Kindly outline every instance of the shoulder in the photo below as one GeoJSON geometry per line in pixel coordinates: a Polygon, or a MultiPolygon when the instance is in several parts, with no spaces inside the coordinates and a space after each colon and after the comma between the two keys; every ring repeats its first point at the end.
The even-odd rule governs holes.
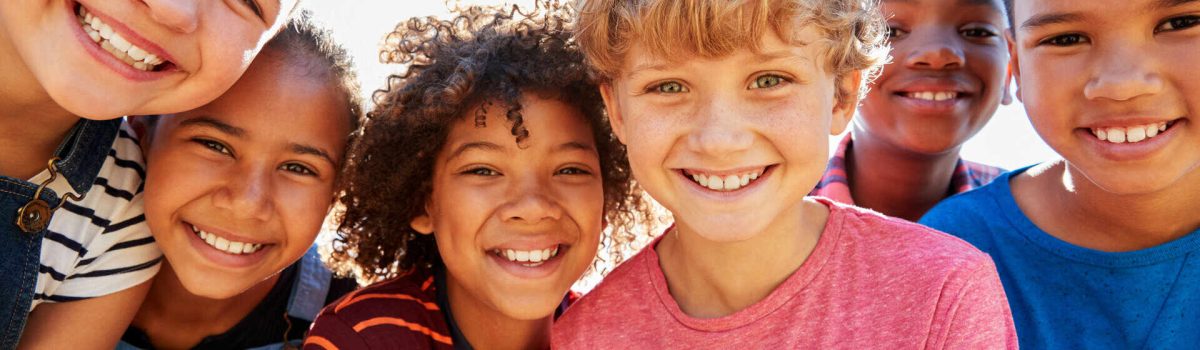
{"type": "MultiPolygon", "coordinates": [[[[870,210],[835,203],[830,210],[841,216],[842,233],[838,243],[841,256],[854,256],[856,263],[872,266],[879,271],[902,270],[904,274],[943,275],[962,272],[973,271],[991,263],[989,257],[971,244],[959,238],[923,225],[896,218],[889,217],[870,210]]],[[[830,220],[830,224],[834,224],[834,220],[830,220]]]]}
{"type": "Polygon", "coordinates": [[[1017,207],[1009,182],[1010,178],[1026,169],[1021,169],[1002,174],[986,186],[950,197],[939,203],[922,217],[919,223],[964,239],[985,250],[989,250],[988,243],[990,234],[997,230],[1006,230],[1013,218],[1025,216],[1017,207]]]}
{"type": "Polygon", "coordinates": [[[306,346],[326,342],[340,348],[357,348],[356,344],[382,348],[396,347],[415,348],[434,348],[439,344],[448,346],[451,342],[449,330],[436,299],[436,285],[431,274],[411,274],[379,282],[350,293],[324,308],[317,317],[306,340],[306,346]]]}
{"type": "Polygon", "coordinates": [[[657,261],[652,249],[657,240],[644,248],[632,258],[623,263],[611,272],[593,289],[574,302],[556,322],[553,329],[555,338],[570,338],[575,334],[599,327],[608,328],[610,322],[633,318],[644,315],[652,300],[657,298],[650,273],[650,267],[657,267],[657,261]]]}
{"type": "Polygon", "coordinates": [[[963,159],[962,164],[966,169],[971,182],[972,188],[977,188],[990,183],[1001,175],[1008,171],[1006,169],[990,165],[975,162],[963,159]]]}

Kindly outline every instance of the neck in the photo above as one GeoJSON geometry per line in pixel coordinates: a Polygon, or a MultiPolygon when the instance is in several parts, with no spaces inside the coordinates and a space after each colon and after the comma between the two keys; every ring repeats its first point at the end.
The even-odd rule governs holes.
{"type": "Polygon", "coordinates": [[[66,134],[79,118],[66,111],[53,101],[17,54],[8,37],[0,30],[0,62],[4,62],[0,67],[0,111],[0,130],[4,130],[0,137],[0,175],[21,179],[31,178],[43,169],[66,134]]]}
{"type": "Polygon", "coordinates": [[[1102,251],[1115,252],[1133,251],[1157,246],[1182,237],[1200,228],[1200,216],[1194,215],[1200,205],[1200,171],[1193,171],[1166,188],[1155,192],[1135,194],[1115,194],[1098,187],[1066,162],[1059,161],[1030,169],[1013,180],[1013,192],[1020,207],[1027,213],[1035,213],[1029,217],[1040,228],[1057,238],[1079,246],[1102,251]]]}
{"type": "Polygon", "coordinates": [[[191,348],[205,337],[226,332],[249,314],[265,297],[278,280],[278,274],[261,282],[242,293],[226,299],[213,299],[191,293],[183,285],[168,263],[165,260],[144,302],[136,315],[132,325],[144,331],[156,348],[191,348]]]}
{"type": "Polygon", "coordinates": [[[489,349],[548,349],[550,345],[550,330],[553,320],[553,315],[540,319],[530,320],[519,320],[506,315],[479,300],[463,289],[453,278],[448,276],[447,283],[448,302],[453,316],[459,328],[470,343],[475,345],[486,344],[489,349]]]}
{"type": "Polygon", "coordinates": [[[774,220],[767,229],[744,241],[730,242],[717,242],[704,239],[682,221],[677,221],[675,230],[670,232],[654,247],[660,258],[660,263],[671,294],[684,313],[696,318],[713,318],[726,316],[744,309],[766,298],[804,263],[815,247],[828,217],[828,207],[807,198],[774,220]]]}
{"type": "Polygon", "coordinates": [[[848,183],[856,205],[875,210],[887,215],[913,221],[917,220],[935,205],[950,194],[949,189],[959,157],[959,146],[943,153],[931,155],[917,154],[869,137],[865,133],[855,129],[855,136],[853,144],[846,156],[848,183]]]}

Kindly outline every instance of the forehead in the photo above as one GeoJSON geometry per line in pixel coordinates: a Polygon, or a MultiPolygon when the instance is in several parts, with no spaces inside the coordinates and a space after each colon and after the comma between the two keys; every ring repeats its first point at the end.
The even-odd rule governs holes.
{"type": "Polygon", "coordinates": [[[827,68],[823,56],[828,48],[828,40],[822,40],[821,32],[815,25],[803,25],[790,33],[790,40],[786,40],[772,31],[766,31],[760,38],[757,46],[745,45],[725,55],[716,57],[704,57],[692,54],[673,54],[657,53],[639,42],[635,42],[625,56],[620,76],[629,78],[655,71],[665,71],[684,66],[702,66],[719,61],[730,61],[751,64],[780,60],[787,60],[817,64],[822,68],[827,68]]]}
{"type": "Polygon", "coordinates": [[[1073,22],[1079,22],[1132,23],[1126,20],[1132,17],[1181,6],[1199,4],[1200,0],[1090,0],[1084,1],[1078,0],[1060,1],[1022,0],[1013,0],[1013,18],[1018,31],[1053,24],[1073,22]]]}
{"type": "Polygon", "coordinates": [[[1002,0],[884,0],[883,5],[910,5],[919,6],[926,9],[942,9],[940,10],[952,9],[956,7],[988,7],[993,10],[1003,13],[1004,9],[1002,0]]]}
{"type": "MultiPolygon", "coordinates": [[[[476,111],[481,107],[477,107],[455,121],[452,125],[443,149],[443,153],[457,153],[456,149],[465,144],[477,142],[487,142],[509,152],[538,150],[543,151],[570,143],[577,143],[594,149],[592,130],[579,108],[556,99],[545,99],[525,93],[521,100],[521,121],[528,135],[520,145],[516,143],[517,138],[512,134],[513,124],[506,116],[508,109],[505,105],[496,103],[486,108],[486,115],[482,126],[476,123],[476,111]]],[[[491,149],[497,152],[501,149],[491,149]]]]}

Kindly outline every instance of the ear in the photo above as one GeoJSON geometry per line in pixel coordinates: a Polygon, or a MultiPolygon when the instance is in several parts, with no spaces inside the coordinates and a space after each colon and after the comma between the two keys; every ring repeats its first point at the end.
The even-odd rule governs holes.
{"type": "Polygon", "coordinates": [[[858,97],[861,89],[862,75],[862,71],[854,71],[844,75],[837,83],[837,91],[845,91],[844,98],[838,101],[836,101],[832,112],[830,135],[839,135],[843,132],[854,115],[859,102],[858,97]]]}
{"type": "Polygon", "coordinates": [[[1009,92],[1009,82],[1016,84],[1015,95],[1018,101],[1023,101],[1021,95],[1019,57],[1017,53],[1017,44],[1015,41],[1015,34],[1012,29],[1005,30],[1005,37],[1007,44],[1010,58],[1008,64],[1008,71],[1007,75],[1010,79],[1006,79],[1004,100],[1001,102],[1005,104],[1011,104],[1013,96],[1009,92]]]}
{"type": "Polygon", "coordinates": [[[605,106],[605,109],[612,131],[619,141],[626,145],[624,135],[624,125],[623,116],[620,111],[619,105],[620,101],[616,96],[615,87],[610,82],[599,84],[600,93],[605,106]]]}
{"type": "Polygon", "coordinates": [[[414,218],[410,221],[410,227],[414,230],[421,234],[428,235],[433,233],[434,225],[431,216],[427,213],[429,213],[429,207],[428,203],[425,207],[425,212],[418,216],[414,218]]]}

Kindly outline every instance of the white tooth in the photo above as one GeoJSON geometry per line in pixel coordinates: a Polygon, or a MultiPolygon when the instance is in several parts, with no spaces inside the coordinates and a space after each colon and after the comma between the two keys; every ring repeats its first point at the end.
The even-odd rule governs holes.
{"type": "Polygon", "coordinates": [[[1167,123],[1164,122],[1159,124],[1159,131],[1165,131],[1165,130],[1167,127],[1167,123]]]}
{"type": "Polygon", "coordinates": [[[516,260],[520,262],[525,262],[529,261],[529,252],[527,251],[516,251],[516,260]]]}
{"type": "Polygon", "coordinates": [[[111,53],[115,52],[116,51],[114,47],[112,46],[111,41],[109,41],[105,40],[100,43],[102,48],[111,53]]]}
{"type": "Polygon", "coordinates": [[[1149,125],[1145,127],[1146,136],[1149,138],[1154,137],[1159,133],[1159,129],[1157,126],[1153,125],[1149,125]]]}
{"type": "Polygon", "coordinates": [[[242,249],[242,253],[245,254],[253,253],[253,252],[257,251],[257,244],[244,244],[242,249]]]}
{"type": "Polygon", "coordinates": [[[934,99],[937,101],[943,101],[948,99],[948,94],[944,92],[938,92],[937,94],[936,92],[934,99]]]}
{"type": "Polygon", "coordinates": [[[1092,128],[1091,130],[1095,137],[1100,138],[1099,134],[1098,129],[1092,128]]]}
{"type": "Polygon", "coordinates": [[[204,231],[201,231],[200,230],[199,235],[202,240],[207,240],[209,236],[211,236],[212,235],[204,231]]]}
{"type": "Polygon", "coordinates": [[[134,62],[133,65],[136,69],[142,70],[144,71],[149,70],[149,65],[148,67],[145,63],[138,61],[139,62],[134,62]]]}
{"type": "Polygon", "coordinates": [[[551,253],[551,249],[545,249],[543,250],[542,251],[542,255],[543,259],[541,260],[547,260],[553,256],[551,253]]]}
{"type": "Polygon", "coordinates": [[[1146,134],[1144,129],[1140,127],[1131,127],[1126,130],[1126,137],[1127,141],[1132,143],[1141,141],[1146,138],[1146,134]]]}
{"type": "Polygon", "coordinates": [[[511,249],[507,249],[505,252],[505,256],[508,260],[512,261],[516,261],[516,253],[511,249]]]}
{"type": "Polygon", "coordinates": [[[91,21],[89,22],[89,26],[93,28],[95,30],[100,31],[100,29],[105,26],[104,25],[98,18],[93,17],[91,21]]]}
{"type": "Polygon", "coordinates": [[[87,32],[88,36],[95,42],[100,42],[102,38],[98,32],[89,28],[87,32]]]}
{"type": "Polygon", "coordinates": [[[718,176],[712,176],[708,181],[707,188],[714,190],[720,190],[724,188],[723,179],[718,176]]]}
{"type": "Polygon", "coordinates": [[[231,242],[228,248],[228,251],[235,253],[241,253],[243,249],[245,244],[241,242],[231,242]]]}
{"type": "Polygon", "coordinates": [[[535,251],[531,251],[530,257],[530,261],[533,262],[540,262],[545,260],[548,259],[548,254],[544,254],[544,252],[540,250],[533,250],[535,251]]]}
{"type": "Polygon", "coordinates": [[[136,61],[140,61],[146,58],[148,54],[147,52],[135,46],[131,46],[127,52],[128,56],[132,58],[136,61]]]}
{"type": "Polygon", "coordinates": [[[114,33],[114,35],[108,40],[112,41],[114,47],[123,52],[128,51],[132,46],[130,42],[129,42],[119,34],[114,33]]]}
{"type": "Polygon", "coordinates": [[[759,172],[755,172],[750,174],[750,179],[752,180],[756,180],[760,175],[760,173],[759,172]]]}
{"type": "Polygon", "coordinates": [[[750,181],[750,176],[749,174],[745,174],[740,177],[740,186],[746,186],[750,181]]]}
{"type": "Polygon", "coordinates": [[[549,256],[557,256],[559,250],[557,245],[551,252],[551,255],[549,256]]]}
{"type": "Polygon", "coordinates": [[[1110,128],[1108,131],[1108,141],[1115,143],[1123,143],[1126,141],[1125,128],[1110,128]]]}
{"type": "Polygon", "coordinates": [[[708,185],[708,177],[704,175],[697,174],[692,176],[701,186],[707,187],[708,185]]]}
{"type": "Polygon", "coordinates": [[[733,190],[741,187],[740,180],[738,176],[734,175],[728,175],[724,177],[724,190],[733,190]]]}
{"type": "Polygon", "coordinates": [[[216,235],[210,234],[205,238],[206,243],[210,244],[208,245],[213,245],[215,246],[217,238],[216,235]]]}
{"type": "Polygon", "coordinates": [[[101,23],[99,28],[96,30],[100,31],[101,37],[102,37],[106,39],[111,39],[114,33],[112,29],[108,26],[102,23],[101,23]]]}
{"type": "Polygon", "coordinates": [[[1097,129],[1093,129],[1098,139],[1107,141],[1107,132],[1105,129],[1099,128],[1095,128],[1097,129]]]}
{"type": "Polygon", "coordinates": [[[219,249],[220,250],[226,250],[229,246],[230,242],[222,237],[217,237],[215,247],[219,249]]]}

